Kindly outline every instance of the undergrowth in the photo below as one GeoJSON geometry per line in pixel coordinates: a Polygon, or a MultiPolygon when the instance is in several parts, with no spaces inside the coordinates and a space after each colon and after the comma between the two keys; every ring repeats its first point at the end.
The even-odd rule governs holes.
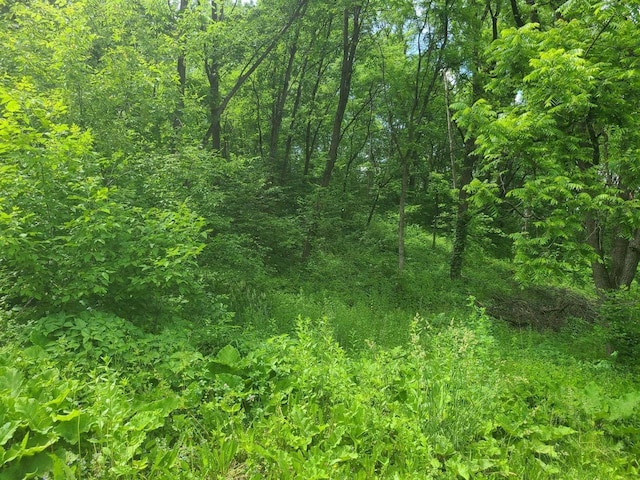
{"type": "Polygon", "coordinates": [[[487,315],[482,305],[496,292],[508,292],[507,267],[499,262],[475,260],[473,275],[453,283],[442,266],[443,245],[429,248],[418,231],[407,241],[410,267],[400,276],[394,273],[394,254],[387,241],[364,240],[362,255],[342,255],[328,251],[317,253],[311,266],[271,278],[263,290],[248,286],[235,292],[229,308],[217,303],[192,321],[175,318],[148,330],[114,314],[94,310],[71,314],[53,314],[26,322],[15,312],[0,312],[0,478],[97,479],[365,479],[376,478],[461,479],[627,479],[640,475],[640,389],[632,362],[634,302],[613,298],[602,307],[609,324],[573,319],[557,331],[548,332],[525,328],[516,329],[487,315]]]}
{"type": "Polygon", "coordinates": [[[225,346],[210,352],[199,352],[173,330],[149,336],[124,320],[96,312],[76,317],[49,316],[31,327],[30,341],[3,346],[0,370],[0,457],[2,478],[318,478],[629,478],[639,473],[640,391],[632,378],[562,354],[549,358],[501,346],[499,327],[470,301],[464,319],[412,317],[407,344],[387,349],[370,340],[365,348],[349,353],[336,340],[333,321],[298,318],[292,335],[277,335],[248,347],[225,346]]]}

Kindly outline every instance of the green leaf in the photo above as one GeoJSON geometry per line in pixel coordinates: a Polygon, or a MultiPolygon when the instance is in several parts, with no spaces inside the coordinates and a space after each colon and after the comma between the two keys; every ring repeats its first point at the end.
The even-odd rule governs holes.
{"type": "Polygon", "coordinates": [[[137,412],[148,411],[159,411],[166,415],[177,408],[181,406],[181,399],[175,396],[169,396],[162,399],[154,401],[137,406],[136,410],[137,412]]]}
{"type": "Polygon", "coordinates": [[[23,377],[21,373],[17,369],[11,368],[2,368],[0,371],[0,392],[7,392],[11,397],[16,398],[19,396],[22,390],[23,381],[23,377]]]}
{"type": "Polygon", "coordinates": [[[221,349],[216,356],[215,361],[222,364],[227,365],[232,367],[237,365],[241,359],[240,354],[237,349],[230,345],[227,345],[221,349]]]}
{"type": "Polygon", "coordinates": [[[8,422],[0,426],[0,446],[4,446],[12,437],[14,432],[16,431],[21,422],[13,421],[12,422],[8,422]]]}
{"type": "Polygon", "coordinates": [[[19,103],[14,100],[10,100],[5,104],[4,108],[5,106],[6,111],[12,113],[17,112],[21,109],[19,103]]]}
{"type": "Polygon", "coordinates": [[[48,433],[54,425],[52,419],[46,410],[42,408],[37,400],[33,398],[18,398],[15,402],[15,409],[16,413],[22,414],[28,422],[31,429],[37,432],[44,433],[48,433]]]}
{"type": "Polygon", "coordinates": [[[615,420],[631,418],[634,412],[640,403],[640,392],[636,391],[629,393],[618,399],[610,401],[610,411],[607,418],[610,422],[615,420]]]}
{"type": "Polygon", "coordinates": [[[232,389],[237,390],[241,390],[244,386],[244,382],[243,378],[237,375],[232,374],[228,373],[222,373],[216,376],[221,382],[225,384],[232,389]]]}
{"type": "Polygon", "coordinates": [[[128,427],[134,430],[141,432],[153,430],[161,427],[164,423],[164,418],[165,416],[161,410],[153,410],[151,411],[146,411],[138,412],[128,421],[128,427]]]}
{"type": "Polygon", "coordinates": [[[91,417],[87,414],[78,410],[74,410],[66,415],[55,415],[53,418],[59,422],[54,427],[53,431],[72,444],[77,444],[80,440],[82,434],[89,432],[94,422],[91,417]]]}
{"type": "Polygon", "coordinates": [[[42,451],[29,456],[22,458],[18,461],[13,463],[10,467],[3,471],[3,478],[12,479],[34,478],[45,473],[50,470],[52,462],[51,455],[46,452],[42,451]]]}
{"type": "Polygon", "coordinates": [[[557,458],[558,454],[553,445],[546,444],[538,441],[533,441],[531,447],[532,450],[536,453],[549,456],[551,458],[557,458]]]}

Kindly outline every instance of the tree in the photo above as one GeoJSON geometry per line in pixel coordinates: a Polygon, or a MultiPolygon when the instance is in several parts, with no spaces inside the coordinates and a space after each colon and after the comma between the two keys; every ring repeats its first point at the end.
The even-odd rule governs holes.
{"type": "Polygon", "coordinates": [[[340,63],[340,68],[338,94],[338,99],[333,117],[328,153],[319,186],[318,197],[314,205],[308,233],[303,246],[302,258],[307,259],[311,252],[312,241],[315,236],[318,225],[318,218],[322,213],[321,197],[329,186],[338,156],[338,150],[343,138],[343,123],[350,95],[357,48],[360,41],[364,18],[369,2],[365,2],[363,6],[358,2],[347,2],[342,12],[342,55],[340,63]]]}
{"type": "MultiPolygon", "coordinates": [[[[298,0],[293,8],[281,26],[264,38],[263,43],[257,49],[253,48],[247,49],[245,44],[244,50],[249,52],[248,58],[239,60],[240,68],[226,93],[221,93],[221,80],[225,57],[219,53],[221,43],[233,39],[228,31],[226,37],[220,35],[221,29],[218,24],[227,22],[223,3],[216,0],[211,0],[209,7],[211,24],[206,28],[212,32],[209,46],[204,58],[205,71],[209,85],[209,104],[210,124],[204,136],[203,145],[211,138],[211,145],[214,151],[221,151],[222,145],[222,139],[221,118],[231,100],[260,65],[275,48],[292,25],[303,16],[307,6],[308,0],[298,0]]],[[[245,8],[270,8],[266,7],[242,7],[245,8]]],[[[238,32],[237,25],[233,32],[238,32]]],[[[278,26],[279,21],[272,24],[278,26]]]]}
{"type": "Polygon", "coordinates": [[[464,253],[466,249],[469,225],[471,218],[469,200],[469,186],[472,182],[478,159],[476,152],[476,133],[474,123],[465,117],[475,118],[478,105],[482,106],[484,101],[487,64],[485,57],[485,48],[498,38],[498,16],[501,4],[499,0],[494,4],[489,0],[472,0],[467,6],[467,12],[459,11],[456,34],[465,40],[460,47],[464,50],[457,81],[469,76],[466,88],[462,89],[465,99],[466,107],[455,116],[464,138],[463,164],[459,170],[458,197],[453,244],[450,266],[450,278],[457,279],[461,278],[464,253]],[[491,29],[485,28],[486,21],[489,20],[491,29]]]}
{"type": "Polygon", "coordinates": [[[402,272],[405,261],[405,244],[406,206],[410,177],[419,158],[426,156],[420,152],[424,149],[423,142],[435,118],[432,102],[437,93],[449,38],[450,7],[449,2],[428,1],[417,6],[412,2],[408,2],[403,5],[403,16],[388,25],[383,37],[387,45],[380,47],[383,88],[386,111],[380,113],[388,130],[392,151],[400,166],[399,218],[398,223],[398,271],[402,272]]]}
{"type": "Polygon", "coordinates": [[[507,76],[506,82],[494,81],[489,88],[496,93],[509,92],[510,102],[497,105],[488,105],[479,124],[478,144],[487,166],[493,168],[494,174],[504,158],[516,159],[515,167],[525,172],[522,184],[508,192],[507,200],[522,217],[522,231],[512,233],[521,278],[544,280],[573,273],[578,274],[590,263],[594,286],[604,290],[629,286],[634,279],[640,257],[640,213],[637,195],[640,185],[636,157],[638,150],[638,119],[629,107],[640,99],[637,53],[640,49],[637,33],[637,17],[631,5],[593,2],[569,2],[557,11],[557,19],[551,28],[543,29],[534,24],[506,31],[496,45],[493,53],[495,78],[507,76]]]}

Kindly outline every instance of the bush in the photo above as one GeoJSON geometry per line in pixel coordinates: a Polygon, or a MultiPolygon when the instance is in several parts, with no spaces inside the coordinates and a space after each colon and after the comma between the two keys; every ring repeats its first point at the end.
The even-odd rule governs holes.
{"type": "Polygon", "coordinates": [[[640,319],[640,298],[637,289],[623,290],[609,293],[600,307],[600,316],[609,344],[610,353],[615,353],[618,360],[624,363],[637,363],[640,358],[640,319]]]}
{"type": "Polygon", "coordinates": [[[77,127],[56,123],[55,118],[65,110],[58,104],[40,99],[25,85],[13,90],[0,86],[0,151],[4,157],[0,169],[0,246],[3,256],[0,266],[0,282],[5,285],[6,300],[9,304],[37,306],[40,312],[61,311],[77,311],[92,307],[124,314],[133,311],[155,317],[174,300],[184,301],[198,292],[198,280],[194,273],[195,258],[203,248],[203,221],[183,205],[174,205],[173,210],[137,207],[123,193],[111,186],[100,170],[102,161],[93,153],[91,136],[77,127]]]}

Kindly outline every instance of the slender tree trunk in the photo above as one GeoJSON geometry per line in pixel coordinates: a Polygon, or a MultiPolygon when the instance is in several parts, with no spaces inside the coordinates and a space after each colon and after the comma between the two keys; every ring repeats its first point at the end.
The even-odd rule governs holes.
{"type": "Polygon", "coordinates": [[[269,139],[269,158],[271,167],[274,172],[278,170],[277,166],[280,162],[279,157],[279,142],[286,101],[289,94],[292,72],[297,49],[297,43],[298,31],[297,31],[289,51],[289,57],[282,81],[278,82],[281,86],[277,94],[272,107],[271,121],[269,139]]]}
{"type": "Polygon", "coordinates": [[[261,116],[262,108],[260,96],[260,92],[253,79],[252,78],[251,83],[252,88],[255,98],[256,114],[256,118],[258,134],[258,145],[259,151],[261,158],[264,158],[264,145],[262,125],[262,114],[261,116]]]}
{"type": "Polygon", "coordinates": [[[357,5],[353,7],[352,11],[345,9],[343,13],[343,51],[338,102],[334,119],[328,156],[324,171],[320,185],[325,189],[329,185],[338,155],[338,150],[342,135],[342,125],[351,89],[351,84],[356,51],[360,36],[360,32],[362,21],[360,15],[362,6],[357,5]],[[353,16],[353,20],[351,23],[351,16],[353,16]],[[349,27],[352,22],[352,28],[349,27]]]}
{"type": "MultiPolygon", "coordinates": [[[[221,148],[221,118],[223,110],[220,107],[221,101],[219,67],[218,59],[214,55],[210,58],[205,58],[205,69],[209,85],[209,104],[210,126],[209,130],[211,138],[211,146],[214,152],[220,152],[221,148]]],[[[218,6],[215,0],[211,0],[211,20],[214,22],[221,22],[223,18],[223,12],[218,10],[218,6]]]]}
{"type": "Polygon", "coordinates": [[[435,211],[433,220],[432,225],[432,249],[436,249],[436,240],[438,227],[439,207],[439,197],[438,193],[436,193],[435,198],[435,211]]]}
{"type": "Polygon", "coordinates": [[[456,187],[456,178],[455,165],[454,146],[452,122],[450,108],[449,93],[449,89],[448,80],[446,77],[446,70],[443,70],[442,74],[444,87],[445,99],[446,116],[447,120],[447,126],[451,171],[452,185],[455,190],[456,187]]]}
{"type": "Polygon", "coordinates": [[[306,71],[307,59],[304,60],[302,70],[301,77],[299,81],[291,114],[291,120],[290,120],[288,132],[285,144],[285,150],[281,164],[280,177],[280,184],[284,186],[289,168],[289,164],[294,135],[294,129],[298,115],[299,108],[301,104],[303,85],[302,79],[303,79],[306,71]]]}
{"type": "Polygon", "coordinates": [[[524,26],[524,22],[520,13],[520,12],[519,8],[517,4],[517,0],[510,0],[510,2],[512,10],[513,17],[517,28],[520,28],[524,26]]]}
{"type": "MultiPolygon", "coordinates": [[[[229,103],[249,78],[273,50],[296,20],[304,16],[309,0],[299,0],[294,11],[277,33],[273,37],[261,53],[256,53],[243,67],[240,74],[227,94],[223,97],[220,92],[219,73],[219,66],[215,58],[205,63],[210,86],[210,125],[202,141],[204,146],[210,137],[213,150],[220,151],[221,143],[221,118],[229,103]]],[[[222,15],[218,16],[216,2],[212,1],[212,19],[219,22],[222,15]]]]}
{"type": "Polygon", "coordinates": [[[399,273],[402,273],[405,263],[405,237],[406,215],[405,208],[409,179],[409,169],[408,160],[404,159],[402,162],[402,172],[401,189],[399,203],[398,241],[398,269],[399,273]]]}
{"type": "MultiPolygon", "coordinates": [[[[464,157],[458,188],[459,195],[456,216],[454,240],[450,265],[450,279],[461,279],[464,256],[467,245],[467,238],[470,219],[468,196],[466,188],[471,182],[473,178],[473,172],[477,159],[475,138],[471,136],[465,140],[464,157]]],[[[472,38],[473,51],[472,56],[472,90],[471,105],[483,97],[485,91],[481,72],[484,66],[481,59],[480,51],[483,16],[476,16],[469,25],[469,34],[472,38]]],[[[491,12],[490,0],[486,0],[485,11],[491,12]]],[[[497,32],[493,31],[494,40],[497,32]]]]}
{"type": "Polygon", "coordinates": [[[343,55],[342,59],[338,102],[334,118],[328,155],[320,185],[320,189],[314,208],[313,218],[303,246],[302,257],[304,261],[309,258],[311,252],[312,240],[317,234],[319,219],[321,215],[323,190],[326,190],[329,185],[338,155],[338,150],[342,137],[342,126],[351,88],[351,84],[357,46],[360,39],[360,32],[362,24],[361,13],[362,8],[359,4],[350,9],[344,9],[343,14],[343,55]]]}
{"type": "Polygon", "coordinates": [[[374,197],[374,199],[371,205],[367,219],[366,223],[366,227],[369,227],[373,218],[374,213],[377,206],[377,203],[379,199],[380,193],[381,192],[377,191],[374,197]]]}
{"type": "Polygon", "coordinates": [[[206,65],[207,75],[209,83],[209,107],[210,117],[211,147],[215,152],[219,152],[221,149],[221,134],[222,130],[221,125],[221,110],[219,109],[220,97],[220,85],[218,65],[215,60],[206,65]]]}
{"type": "MultiPolygon", "coordinates": [[[[313,115],[311,110],[306,121],[304,140],[304,163],[303,176],[308,178],[311,168],[311,162],[315,148],[319,131],[322,125],[322,121],[318,121],[313,115]]],[[[316,79],[311,90],[310,100],[309,104],[315,107],[320,87],[324,78],[324,74],[327,67],[325,55],[322,55],[318,64],[316,74],[316,79]]],[[[327,23],[326,28],[325,43],[330,38],[332,30],[333,18],[331,17],[327,23]]]]}
{"type": "MultiPolygon", "coordinates": [[[[183,126],[182,118],[184,107],[184,98],[186,86],[186,62],[184,52],[181,45],[178,46],[180,50],[178,55],[176,69],[177,67],[178,79],[179,83],[178,88],[178,98],[176,104],[176,109],[174,113],[173,124],[173,128],[178,132],[183,126]]],[[[180,2],[177,17],[179,21],[187,7],[188,0],[180,0],[180,2]]],[[[178,34],[178,42],[181,44],[182,35],[178,34]]]]}
{"type": "Polygon", "coordinates": [[[470,139],[465,142],[465,154],[460,181],[458,203],[456,215],[455,232],[453,247],[450,266],[450,278],[455,280],[461,278],[464,253],[466,249],[468,229],[470,218],[469,212],[468,195],[465,187],[470,183],[473,177],[473,170],[475,163],[475,143],[474,139],[470,139]]]}

